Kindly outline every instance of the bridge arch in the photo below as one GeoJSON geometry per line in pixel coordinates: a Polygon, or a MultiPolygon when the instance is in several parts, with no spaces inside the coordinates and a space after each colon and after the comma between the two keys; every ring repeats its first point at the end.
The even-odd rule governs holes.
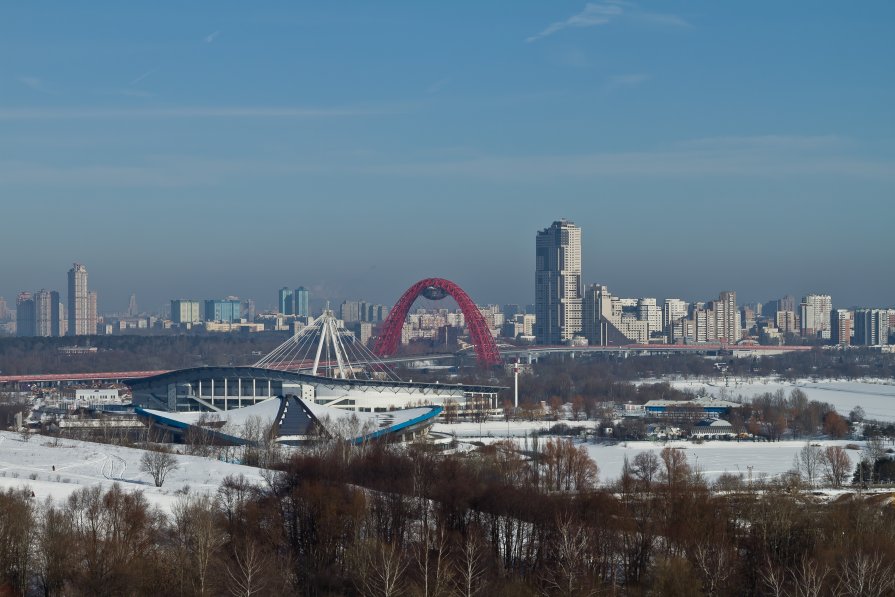
{"type": "Polygon", "coordinates": [[[406,291],[391,310],[382,327],[373,351],[381,358],[395,353],[399,344],[404,323],[412,305],[420,295],[436,300],[449,295],[456,301],[464,315],[471,341],[474,345],[479,363],[490,366],[501,363],[501,357],[488,325],[478,308],[465,291],[453,282],[442,278],[428,278],[419,281],[406,291]]]}

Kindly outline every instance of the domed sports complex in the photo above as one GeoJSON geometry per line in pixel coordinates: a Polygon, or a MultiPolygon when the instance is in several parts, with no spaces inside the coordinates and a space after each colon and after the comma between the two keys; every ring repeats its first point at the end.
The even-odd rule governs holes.
{"type": "MultiPolygon", "coordinates": [[[[340,326],[330,310],[326,310],[319,318],[252,366],[202,367],[178,370],[126,381],[131,389],[137,413],[155,425],[179,436],[192,427],[200,426],[221,441],[239,444],[247,441],[245,430],[248,421],[268,427],[280,443],[294,444],[322,437],[338,437],[354,443],[381,438],[390,441],[409,441],[425,434],[446,405],[451,403],[459,411],[497,407],[497,394],[503,387],[433,383],[421,383],[401,380],[378,355],[390,353],[390,342],[377,344],[376,355],[340,326]]],[[[449,294],[458,298],[457,290],[440,279],[428,279],[415,284],[402,298],[400,310],[394,308],[385,326],[387,332],[393,315],[405,312],[419,294],[440,298],[449,294]]],[[[494,346],[483,354],[490,360],[500,357],[494,346]]]]}

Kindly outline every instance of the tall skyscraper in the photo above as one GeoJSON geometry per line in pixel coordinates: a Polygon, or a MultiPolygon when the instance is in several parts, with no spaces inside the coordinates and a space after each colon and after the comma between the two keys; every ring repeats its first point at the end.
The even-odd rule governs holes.
{"type": "Polygon", "coordinates": [[[741,339],[740,335],[740,316],[736,301],[736,291],[725,291],[720,293],[719,300],[715,301],[714,306],[716,321],[717,338],[730,344],[736,343],[741,339]]]}
{"type": "Polygon", "coordinates": [[[294,315],[294,304],[293,291],[287,287],[283,287],[278,292],[278,312],[283,315],[294,315]]]}
{"type": "Polygon", "coordinates": [[[309,317],[309,291],[302,286],[301,286],[293,291],[293,299],[294,315],[304,317],[309,317]]]}
{"type": "Polygon", "coordinates": [[[582,302],[583,290],[581,276],[581,229],[571,221],[561,220],[553,223],[550,227],[538,232],[536,240],[535,336],[538,344],[551,345],[563,344],[582,331],[582,302]]]}
{"type": "Polygon", "coordinates": [[[8,320],[9,314],[8,307],[6,301],[4,297],[0,297],[0,322],[8,320]]]}
{"type": "Polygon", "coordinates": [[[803,337],[820,337],[826,339],[830,339],[830,332],[832,304],[830,295],[821,295],[811,294],[804,297],[800,306],[800,332],[803,337]]]}
{"type": "Polygon", "coordinates": [[[73,268],[68,271],[68,334],[76,336],[96,334],[96,294],[88,292],[88,272],[82,264],[74,263],[73,268]]]}
{"type": "Polygon", "coordinates": [[[854,345],[874,346],[888,345],[889,323],[888,311],[883,309],[857,309],[854,313],[854,345]]]}
{"type": "Polygon", "coordinates": [[[58,335],[59,327],[58,319],[59,313],[58,302],[58,293],[43,289],[34,293],[33,298],[34,303],[35,331],[34,335],[42,337],[50,337],[58,335]]]}
{"type": "Polygon", "coordinates": [[[256,311],[255,303],[254,299],[244,299],[242,302],[242,315],[247,321],[251,323],[255,321],[256,311]]]}
{"type": "Polygon", "coordinates": [[[30,292],[20,292],[17,298],[16,305],[16,335],[22,337],[29,337],[34,336],[36,331],[35,318],[35,307],[33,297],[30,292]]]}
{"type": "Polygon", "coordinates": [[[852,322],[852,312],[846,309],[837,309],[832,311],[830,324],[831,328],[831,337],[832,343],[842,346],[849,346],[851,342],[852,322]]]}
{"type": "Polygon", "coordinates": [[[88,291],[88,307],[87,320],[88,334],[96,334],[97,332],[98,317],[97,312],[98,312],[97,305],[97,295],[96,291],[88,291]]]}
{"type": "Polygon", "coordinates": [[[127,316],[132,318],[137,316],[139,312],[135,293],[132,293],[130,297],[129,303],[127,311],[127,316]]]}

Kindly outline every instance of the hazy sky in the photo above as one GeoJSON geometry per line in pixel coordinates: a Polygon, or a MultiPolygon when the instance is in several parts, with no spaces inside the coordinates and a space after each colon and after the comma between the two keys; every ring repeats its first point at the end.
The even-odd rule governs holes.
{"type": "Polygon", "coordinates": [[[335,299],[354,297],[389,303],[420,277],[441,276],[455,280],[480,303],[534,301],[534,234],[557,218],[570,218],[582,227],[585,278],[622,295],[707,299],[730,287],[743,302],[814,291],[830,292],[836,305],[895,303],[895,4],[889,0],[850,3],[805,1],[725,2],[706,0],[673,2],[149,2],[5,2],[0,10],[0,294],[12,302],[19,289],[65,289],[65,273],[75,259],[87,265],[103,311],[123,310],[135,290],[141,306],[154,308],[172,297],[208,298],[233,294],[256,298],[260,307],[274,304],[277,287],[304,285],[335,299]]]}

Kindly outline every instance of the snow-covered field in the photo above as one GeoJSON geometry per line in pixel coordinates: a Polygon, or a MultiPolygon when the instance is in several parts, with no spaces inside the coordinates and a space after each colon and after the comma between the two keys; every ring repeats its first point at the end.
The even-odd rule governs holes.
{"type": "MultiPolygon", "coordinates": [[[[625,457],[631,461],[639,452],[650,451],[659,452],[665,447],[680,448],[686,453],[689,465],[698,469],[707,479],[712,480],[725,473],[742,474],[747,479],[751,465],[753,480],[765,476],[777,476],[792,469],[795,455],[805,446],[805,440],[771,442],[731,441],[709,441],[699,444],[683,441],[656,442],[648,441],[623,442],[615,444],[596,444],[576,440],[576,444],[585,446],[591,458],[599,465],[601,483],[609,483],[620,478],[625,457]]],[[[507,422],[474,423],[436,424],[432,431],[453,434],[462,444],[469,445],[473,442],[489,443],[510,437],[520,444],[530,431],[546,432],[554,422],[510,422],[508,427],[507,422]]],[[[840,440],[812,440],[812,444],[818,444],[822,446],[855,444],[863,446],[863,442],[840,440]]],[[[847,450],[854,466],[858,462],[859,450],[847,450]]],[[[594,422],[565,422],[571,425],[593,426],[594,422]]]]}
{"type": "Polygon", "coordinates": [[[675,388],[697,392],[703,389],[713,397],[734,400],[741,398],[746,401],[757,395],[782,389],[787,394],[794,388],[798,388],[805,392],[809,399],[832,404],[840,414],[847,415],[855,406],[860,406],[864,409],[866,418],[887,421],[895,421],[895,380],[875,380],[853,381],[832,379],[815,381],[808,379],[801,379],[790,382],[772,378],[746,379],[732,378],[726,381],[718,379],[706,380],[647,380],[651,382],[660,381],[668,381],[675,388]]]}
{"type": "Polygon", "coordinates": [[[180,468],[169,473],[162,488],[156,488],[150,476],[141,472],[139,463],[144,450],[65,439],[60,441],[57,447],[47,437],[35,436],[28,442],[23,441],[19,434],[0,431],[0,490],[29,486],[39,501],[51,496],[57,503],[66,500],[70,494],[81,487],[99,485],[108,490],[116,481],[126,490],[143,491],[148,501],[167,511],[175,504],[179,494],[188,489],[191,494],[214,495],[225,476],[243,474],[251,483],[263,483],[259,469],[200,457],[176,455],[180,468]]]}
{"type": "MultiPolygon", "coordinates": [[[[545,433],[554,425],[558,423],[553,421],[537,421],[533,422],[523,421],[487,421],[480,423],[463,422],[450,424],[436,422],[431,431],[442,433],[452,434],[459,438],[484,438],[488,439],[514,437],[523,437],[533,431],[540,433],[545,433]]],[[[560,421],[566,424],[593,427],[594,421],[574,423],[570,421],[560,421]]]]}
{"type": "MultiPolygon", "coordinates": [[[[611,445],[585,444],[589,454],[600,468],[600,480],[605,483],[620,478],[625,457],[631,461],[638,453],[649,451],[660,452],[665,446],[679,448],[685,452],[690,466],[698,469],[710,481],[725,473],[742,474],[747,479],[751,465],[753,480],[765,476],[775,477],[792,469],[795,455],[805,446],[805,441],[748,442],[711,441],[698,444],[682,441],[664,443],[643,441],[611,445]]],[[[856,442],[824,440],[812,444],[844,446],[856,442]]],[[[857,450],[847,450],[854,468],[861,454],[857,450]]]]}

